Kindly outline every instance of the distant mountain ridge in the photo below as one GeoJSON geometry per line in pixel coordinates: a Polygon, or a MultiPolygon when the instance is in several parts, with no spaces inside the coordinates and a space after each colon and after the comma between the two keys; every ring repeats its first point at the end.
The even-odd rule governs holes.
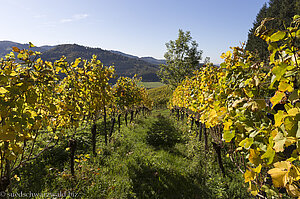
{"type": "Polygon", "coordinates": [[[128,54],[118,51],[114,50],[111,50],[109,51],[115,54],[116,54],[130,58],[136,59],[140,59],[138,58],[140,57],[132,55],[128,54]]]}
{"type": "Polygon", "coordinates": [[[162,64],[166,64],[166,60],[160,59],[156,59],[152,57],[140,57],[124,53],[119,51],[111,50],[109,50],[113,53],[121,55],[127,57],[137,59],[139,59],[146,62],[156,65],[162,64]]]}
{"type": "Polygon", "coordinates": [[[80,57],[83,59],[91,59],[92,55],[96,55],[99,60],[105,65],[115,65],[116,76],[132,76],[135,74],[143,78],[143,81],[160,81],[156,74],[157,69],[158,71],[158,66],[138,59],[122,56],[100,48],[93,48],[82,46],[75,44],[63,44],[42,53],[41,57],[45,60],[53,61],[58,59],[64,55],[67,59],[67,61],[72,62],[77,58],[80,57]]]}
{"type": "Polygon", "coordinates": [[[164,64],[166,64],[166,60],[160,59],[156,59],[152,57],[141,57],[140,59],[147,62],[157,65],[164,64]]]}
{"type": "MultiPolygon", "coordinates": [[[[9,41],[0,41],[0,57],[3,57],[8,54],[12,51],[12,47],[14,46],[19,48],[20,49],[27,49],[29,46],[29,44],[23,44],[15,42],[9,41]]],[[[56,46],[52,46],[46,45],[45,46],[37,47],[32,48],[32,50],[42,52],[42,53],[51,49],[55,47],[56,46]]]]}
{"type": "MultiPolygon", "coordinates": [[[[164,63],[164,60],[160,60],[150,57],[144,57],[140,58],[136,56],[123,53],[119,51],[104,50],[100,48],[94,48],[83,46],[76,44],[60,44],[62,45],[50,46],[33,47],[32,50],[42,52],[41,56],[44,60],[53,61],[59,59],[63,56],[67,57],[67,61],[71,62],[80,57],[83,59],[90,59],[94,53],[100,61],[105,65],[115,65],[116,75],[119,76],[132,76],[135,74],[143,78],[143,81],[160,81],[156,74],[159,64],[164,63]]],[[[0,41],[0,57],[4,57],[6,54],[10,53],[13,46],[15,46],[21,49],[27,49],[29,45],[8,41],[0,41]]]]}

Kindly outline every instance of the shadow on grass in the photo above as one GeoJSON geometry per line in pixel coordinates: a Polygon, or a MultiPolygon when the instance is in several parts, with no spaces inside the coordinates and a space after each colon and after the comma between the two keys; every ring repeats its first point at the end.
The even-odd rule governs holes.
{"type": "Polygon", "coordinates": [[[26,192],[40,193],[46,187],[50,187],[55,184],[56,175],[58,172],[63,170],[65,162],[68,161],[68,154],[63,147],[57,147],[47,151],[46,151],[39,157],[33,161],[20,168],[15,174],[21,177],[21,180],[12,184],[12,189],[17,189],[15,190],[26,192]]]}
{"type": "Polygon", "coordinates": [[[185,153],[181,151],[176,148],[172,147],[174,148],[170,148],[164,149],[166,148],[162,149],[168,152],[168,153],[174,156],[177,156],[181,158],[186,158],[191,160],[192,159],[188,157],[186,153],[185,155],[185,153]]]}
{"type": "Polygon", "coordinates": [[[185,198],[192,199],[211,198],[211,193],[209,188],[204,185],[203,177],[199,174],[195,179],[195,176],[190,176],[178,173],[179,172],[170,171],[159,168],[156,168],[150,164],[144,163],[146,162],[142,162],[134,165],[133,164],[129,165],[129,175],[132,181],[133,185],[133,192],[136,194],[137,198],[164,198],[168,199],[185,198]]]}

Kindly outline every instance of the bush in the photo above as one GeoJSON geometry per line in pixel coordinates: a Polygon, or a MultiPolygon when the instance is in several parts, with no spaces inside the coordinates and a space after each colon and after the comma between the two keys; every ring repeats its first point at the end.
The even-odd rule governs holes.
{"type": "Polygon", "coordinates": [[[147,132],[146,140],[148,144],[153,146],[156,147],[173,147],[177,143],[180,141],[180,135],[178,131],[174,126],[172,122],[163,116],[159,115],[156,121],[152,123],[148,131],[147,132]]]}

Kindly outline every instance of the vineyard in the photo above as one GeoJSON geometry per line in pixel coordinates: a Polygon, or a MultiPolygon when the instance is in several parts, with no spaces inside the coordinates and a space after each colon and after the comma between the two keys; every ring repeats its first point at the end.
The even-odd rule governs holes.
{"type": "MultiPolygon", "coordinates": [[[[113,133],[115,124],[117,117],[120,129],[120,121],[122,116],[125,117],[126,125],[129,114],[131,123],[134,116],[140,112],[144,113],[151,110],[152,102],[148,97],[145,89],[137,86],[139,79],[135,78],[121,77],[113,87],[108,83],[113,76],[114,72],[114,68],[105,66],[94,56],[90,61],[78,59],[73,63],[66,62],[64,57],[52,63],[37,58],[40,53],[29,49],[35,46],[31,43],[28,50],[21,50],[13,46],[13,51],[1,60],[1,153],[0,157],[1,161],[1,180],[0,184],[1,191],[5,191],[10,184],[12,173],[26,163],[39,157],[44,151],[54,147],[62,139],[67,139],[69,143],[70,159],[70,169],[73,176],[75,175],[74,166],[76,146],[75,134],[83,129],[90,128],[92,137],[92,153],[96,157],[96,136],[97,128],[96,121],[103,117],[104,128],[105,144],[107,145],[113,133]],[[36,144],[42,139],[46,145],[36,144]],[[110,126],[108,126],[107,118],[111,119],[110,126]]],[[[18,179],[19,177],[13,176],[18,179]]]]}
{"type": "Polygon", "coordinates": [[[208,63],[194,72],[192,77],[188,77],[172,90],[171,87],[165,86],[148,90],[142,86],[141,79],[136,76],[131,77],[119,77],[114,85],[109,82],[116,76],[114,66],[105,66],[94,56],[89,60],[76,59],[73,63],[68,62],[65,57],[52,62],[42,60],[40,53],[31,49],[35,47],[31,42],[28,49],[13,47],[12,52],[0,60],[0,196],[13,197],[10,193],[23,191],[39,193],[70,193],[67,198],[75,197],[74,193],[79,194],[78,198],[277,198],[300,197],[300,153],[299,149],[300,127],[300,52],[299,48],[300,28],[300,15],[295,15],[290,26],[282,30],[268,29],[265,25],[274,19],[266,18],[256,30],[256,35],[267,42],[270,55],[267,61],[262,62],[255,53],[245,50],[244,46],[232,48],[221,56],[224,61],[219,67],[208,63]]]}
{"type": "Polygon", "coordinates": [[[300,103],[299,99],[300,93],[299,87],[300,71],[300,52],[296,45],[296,41],[300,36],[299,24],[300,16],[296,15],[291,25],[285,30],[267,30],[264,24],[273,19],[265,19],[257,29],[255,33],[269,44],[270,57],[268,63],[258,62],[255,56],[241,47],[236,47],[221,56],[224,60],[220,67],[207,66],[196,72],[194,76],[183,81],[175,90],[170,105],[171,110],[177,115],[178,119],[186,114],[191,119],[191,125],[195,122],[199,131],[197,135],[200,141],[204,133],[205,150],[208,150],[208,140],[210,139],[217,156],[218,161],[222,174],[227,175],[222,163],[222,148],[226,154],[244,176],[245,183],[249,184],[249,189],[253,195],[263,198],[279,197],[281,190],[285,189],[291,197],[300,197],[299,186],[300,175],[299,154],[300,122],[300,103]]]}

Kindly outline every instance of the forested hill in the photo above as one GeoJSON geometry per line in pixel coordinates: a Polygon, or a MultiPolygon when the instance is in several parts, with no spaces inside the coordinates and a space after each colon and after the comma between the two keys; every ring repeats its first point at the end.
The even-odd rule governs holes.
{"type": "MultiPolygon", "coordinates": [[[[161,60],[157,60],[153,58],[151,58],[144,60],[135,56],[123,56],[128,54],[115,51],[104,50],[100,48],[92,48],[79,45],[75,44],[61,44],[63,45],[51,46],[47,46],[35,47],[31,50],[43,52],[41,56],[44,60],[53,61],[60,59],[63,55],[71,62],[80,57],[83,59],[90,59],[94,53],[100,61],[105,65],[115,65],[116,76],[127,76],[131,77],[135,74],[143,78],[143,81],[160,81],[156,74],[157,69],[158,71],[158,66],[161,60]]],[[[17,47],[20,49],[27,49],[29,45],[27,44],[22,44],[10,41],[0,41],[0,57],[3,57],[11,51],[13,46],[17,47]]]]}
{"type": "MultiPolygon", "coordinates": [[[[14,46],[19,48],[20,49],[27,49],[29,46],[29,44],[21,44],[16,42],[8,41],[0,41],[0,58],[3,57],[8,54],[12,51],[12,47],[14,46]]],[[[32,50],[42,52],[44,52],[53,48],[54,48],[54,46],[50,46],[46,45],[47,46],[36,47],[32,48],[32,50]]]]}
{"type": "Polygon", "coordinates": [[[119,76],[132,76],[135,74],[142,77],[144,81],[157,81],[159,80],[156,74],[157,69],[158,71],[158,66],[135,58],[131,58],[113,53],[113,52],[99,48],[93,48],[82,46],[75,44],[62,44],[64,45],[59,45],[41,54],[42,59],[50,61],[56,60],[60,58],[64,55],[67,59],[67,61],[71,62],[75,60],[76,58],[80,57],[83,59],[91,59],[92,55],[96,55],[97,57],[103,64],[108,66],[113,65],[115,66],[116,74],[119,76]]]}

